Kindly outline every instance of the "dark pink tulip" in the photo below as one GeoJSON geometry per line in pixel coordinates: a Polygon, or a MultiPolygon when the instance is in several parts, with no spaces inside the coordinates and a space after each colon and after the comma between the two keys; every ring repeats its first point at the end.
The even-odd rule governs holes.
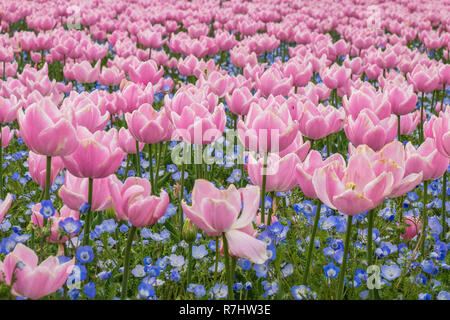
{"type": "Polygon", "coordinates": [[[406,228],[405,233],[400,236],[407,241],[409,241],[413,239],[420,231],[421,226],[420,219],[417,217],[408,216],[404,217],[404,222],[409,226],[407,227],[406,228]]]}

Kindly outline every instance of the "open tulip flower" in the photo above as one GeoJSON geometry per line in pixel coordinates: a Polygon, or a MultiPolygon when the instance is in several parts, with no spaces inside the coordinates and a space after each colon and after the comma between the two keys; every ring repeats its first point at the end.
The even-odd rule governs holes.
{"type": "Polygon", "coordinates": [[[233,184],[227,190],[219,190],[209,181],[199,179],[195,181],[192,198],[192,206],[188,206],[183,200],[182,204],[183,210],[186,215],[196,226],[212,236],[218,236],[224,233],[229,243],[229,247],[230,253],[234,256],[246,258],[255,263],[264,263],[267,259],[266,244],[241,230],[248,227],[256,217],[257,212],[259,205],[259,187],[250,186],[238,190],[233,184]]]}
{"type": "Polygon", "coordinates": [[[312,179],[315,191],[319,199],[330,208],[336,209],[347,215],[354,215],[365,212],[378,206],[392,191],[394,184],[394,175],[390,172],[382,172],[378,174],[369,156],[364,153],[356,153],[350,156],[347,167],[343,164],[346,162],[342,159],[333,161],[315,171],[312,179]]]}
{"type": "Polygon", "coordinates": [[[14,295],[26,297],[32,299],[38,299],[53,293],[59,289],[66,281],[70,274],[75,263],[74,259],[61,263],[57,257],[51,256],[39,264],[37,256],[33,250],[19,243],[12,252],[5,257],[3,264],[0,260],[0,280],[9,285],[13,284],[11,291],[14,295]],[[13,279],[16,279],[13,283],[13,279]]]}

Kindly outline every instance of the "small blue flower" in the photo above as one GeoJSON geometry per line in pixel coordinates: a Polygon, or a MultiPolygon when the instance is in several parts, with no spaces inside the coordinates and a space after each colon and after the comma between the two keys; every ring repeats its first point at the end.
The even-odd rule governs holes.
{"type": "Polygon", "coordinates": [[[417,275],[415,279],[415,283],[419,285],[423,285],[425,286],[427,282],[427,280],[426,275],[425,277],[422,273],[418,275],[417,275]]]}
{"type": "Polygon", "coordinates": [[[192,246],[192,256],[196,259],[201,259],[205,257],[208,253],[205,246],[203,245],[199,245],[201,246],[192,246]]]}
{"type": "Polygon", "coordinates": [[[340,268],[336,266],[333,262],[330,262],[329,264],[323,267],[325,274],[326,277],[332,278],[336,278],[340,270],[340,268]]]}
{"type": "Polygon", "coordinates": [[[171,280],[176,282],[180,280],[181,278],[178,271],[177,270],[173,270],[170,275],[170,278],[171,280]]]}
{"type": "Polygon", "coordinates": [[[83,264],[92,262],[94,258],[94,254],[92,249],[90,246],[86,245],[87,246],[81,246],[77,249],[76,256],[77,260],[81,263],[83,264]]]}
{"type": "Polygon", "coordinates": [[[145,270],[150,277],[157,277],[159,276],[161,272],[161,268],[158,266],[145,266],[145,270]]]}
{"type": "Polygon", "coordinates": [[[254,263],[253,268],[255,272],[257,277],[260,278],[264,278],[266,277],[268,272],[268,268],[267,264],[255,264],[254,263]]]}
{"type": "Polygon", "coordinates": [[[79,211],[79,212],[83,214],[87,212],[88,212],[88,211],[90,208],[90,204],[87,202],[85,202],[80,206],[79,211]]]}
{"type": "Polygon", "coordinates": [[[51,200],[43,200],[41,203],[41,207],[40,212],[42,216],[46,219],[50,218],[51,217],[55,214],[55,210],[54,208],[51,200]]]}
{"type": "Polygon", "coordinates": [[[59,226],[61,229],[70,234],[77,234],[80,230],[81,226],[81,222],[78,220],[76,220],[71,217],[64,219],[64,221],[60,221],[59,226]]]}
{"type": "Polygon", "coordinates": [[[238,261],[238,265],[245,271],[249,270],[251,267],[251,262],[247,259],[243,258],[239,258],[238,261]]]}
{"type": "Polygon", "coordinates": [[[228,289],[227,285],[219,283],[218,283],[210,290],[210,294],[214,297],[218,299],[222,299],[227,297],[228,293],[228,289]]]}
{"type": "Polygon", "coordinates": [[[427,293],[419,293],[418,297],[420,301],[421,300],[431,300],[431,294],[427,293]]]}
{"type": "Polygon", "coordinates": [[[206,290],[203,285],[198,285],[194,287],[193,292],[197,298],[201,298],[202,297],[206,294],[206,290]]]}
{"type": "Polygon", "coordinates": [[[310,288],[305,286],[306,285],[297,285],[299,286],[294,286],[291,288],[291,292],[293,296],[294,299],[299,300],[307,299],[310,297],[311,293],[311,292],[310,288]]]}
{"type": "Polygon", "coordinates": [[[105,281],[109,278],[110,278],[111,274],[111,272],[107,271],[104,271],[100,272],[97,276],[100,280],[105,281]]]}
{"type": "Polygon", "coordinates": [[[88,298],[93,299],[95,297],[96,293],[95,283],[91,281],[91,282],[88,283],[84,285],[84,293],[88,298]]]}
{"type": "Polygon", "coordinates": [[[450,293],[446,291],[443,291],[439,292],[439,293],[436,298],[438,299],[436,300],[450,300],[450,293]]]}
{"type": "Polygon", "coordinates": [[[155,295],[154,287],[144,282],[141,282],[138,288],[139,296],[141,298],[145,299],[149,299],[155,295]]]}
{"type": "Polygon", "coordinates": [[[393,280],[397,278],[401,275],[401,269],[395,264],[391,264],[393,265],[385,265],[381,266],[381,275],[388,280],[392,281],[393,280]]]}

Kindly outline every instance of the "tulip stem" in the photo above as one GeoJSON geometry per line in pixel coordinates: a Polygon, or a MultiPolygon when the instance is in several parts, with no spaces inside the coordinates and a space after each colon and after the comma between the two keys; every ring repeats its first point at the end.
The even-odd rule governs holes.
{"type": "Polygon", "coordinates": [[[216,283],[217,271],[218,267],[219,249],[219,237],[216,237],[215,246],[215,260],[214,277],[214,282],[212,283],[216,283]]]}
{"type": "Polygon", "coordinates": [[[224,252],[225,264],[227,276],[228,296],[229,301],[230,300],[234,300],[233,283],[232,268],[230,264],[230,258],[229,254],[228,243],[226,238],[225,233],[222,233],[223,244],[224,248],[224,252]]]}
{"type": "Polygon", "coordinates": [[[185,166],[184,162],[182,162],[181,167],[181,181],[179,197],[179,205],[178,209],[179,211],[180,229],[180,234],[182,233],[183,225],[183,211],[181,205],[182,201],[184,197],[184,176],[185,166]]]}
{"type": "Polygon", "coordinates": [[[47,156],[46,159],[46,181],[44,194],[44,198],[45,200],[49,200],[50,198],[50,194],[49,189],[50,189],[51,171],[51,156],[47,156]]]}
{"type": "Polygon", "coordinates": [[[312,253],[314,246],[315,238],[317,230],[320,217],[321,205],[322,205],[321,201],[318,201],[317,209],[315,214],[314,223],[310,240],[307,254],[307,258],[305,268],[303,275],[302,283],[306,286],[308,278],[309,274],[309,271],[311,263],[312,253]]]}
{"type": "Polygon", "coordinates": [[[192,271],[193,265],[192,248],[193,247],[192,243],[193,242],[189,243],[188,252],[188,258],[187,275],[187,279],[186,288],[188,287],[191,282],[192,271]]]}
{"type": "MultiPolygon", "coordinates": [[[[374,217],[374,213],[375,215],[374,209],[373,209],[368,212],[368,224],[367,245],[367,256],[368,266],[371,266],[373,263],[373,233],[374,217]]],[[[372,299],[374,298],[373,294],[373,290],[370,290],[370,298],[372,299]]]]}
{"type": "Polygon", "coordinates": [[[346,237],[345,240],[344,249],[343,260],[341,268],[339,275],[338,290],[337,298],[338,300],[342,300],[344,291],[344,282],[345,274],[347,263],[347,258],[349,250],[350,243],[350,239],[352,223],[353,216],[348,216],[347,223],[346,237]]]}
{"type": "Polygon", "coordinates": [[[154,185],[153,165],[153,159],[152,144],[148,144],[149,162],[150,180],[152,190],[152,194],[154,194],[155,190],[154,185]]]}
{"type": "Polygon", "coordinates": [[[160,145],[164,143],[165,142],[161,142],[158,144],[157,151],[157,155],[156,168],[155,183],[155,187],[157,190],[158,186],[159,174],[159,170],[161,158],[161,154],[163,150],[162,146],[160,145]]]}
{"type": "Polygon", "coordinates": [[[426,235],[425,235],[427,224],[427,209],[426,207],[428,199],[427,200],[428,194],[428,181],[426,180],[424,181],[423,198],[422,218],[422,226],[423,240],[421,244],[421,254],[424,258],[425,254],[425,245],[426,235]]]}
{"type": "Polygon", "coordinates": [[[84,235],[83,240],[83,245],[88,245],[89,240],[90,228],[91,219],[92,207],[93,189],[93,185],[94,179],[92,178],[88,178],[88,199],[89,209],[88,209],[85,221],[84,235]]]}
{"type": "Polygon", "coordinates": [[[136,231],[137,228],[135,226],[131,226],[128,237],[125,251],[124,268],[122,283],[122,287],[121,298],[123,300],[127,298],[127,290],[129,273],[129,269],[130,255],[131,247],[136,231]]]}
{"type": "Polygon", "coordinates": [[[441,222],[443,226],[442,238],[443,240],[446,239],[446,235],[448,231],[448,226],[446,220],[446,206],[447,186],[447,172],[446,170],[443,176],[442,198],[442,207],[441,222]]]}
{"type": "Polygon", "coordinates": [[[267,160],[268,153],[264,151],[263,168],[262,180],[261,197],[261,221],[264,225],[265,223],[265,198],[266,180],[267,160]]]}
{"type": "Polygon", "coordinates": [[[424,111],[424,92],[422,92],[421,99],[421,107],[420,124],[420,143],[423,143],[424,139],[424,127],[423,129],[424,123],[423,119],[424,111]]]}
{"type": "Polygon", "coordinates": [[[140,142],[136,141],[136,152],[135,156],[136,162],[136,175],[137,177],[141,177],[140,159],[139,148],[139,143],[140,142]]]}
{"type": "Polygon", "coordinates": [[[397,137],[398,141],[402,142],[401,141],[401,116],[399,115],[397,115],[398,123],[398,133],[397,131],[398,136],[397,137]]]}
{"type": "Polygon", "coordinates": [[[3,199],[3,155],[2,138],[3,138],[1,134],[1,125],[0,127],[0,198],[3,199]]]}
{"type": "Polygon", "coordinates": [[[3,61],[3,80],[6,81],[6,63],[7,62],[3,61]]]}

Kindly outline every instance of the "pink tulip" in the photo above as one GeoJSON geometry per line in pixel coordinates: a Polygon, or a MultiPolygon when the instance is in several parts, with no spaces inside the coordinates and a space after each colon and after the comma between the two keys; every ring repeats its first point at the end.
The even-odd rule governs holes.
{"type": "Polygon", "coordinates": [[[259,192],[259,188],[255,186],[249,186],[238,190],[234,185],[230,185],[228,189],[224,190],[219,190],[209,181],[199,179],[195,181],[192,193],[192,206],[189,206],[182,200],[182,207],[185,214],[196,226],[204,231],[211,236],[220,236],[224,232],[228,243],[230,254],[237,257],[247,258],[254,263],[261,264],[267,260],[266,244],[262,241],[249,234],[249,230],[247,230],[256,216],[260,201],[259,192]]]}
{"type": "Polygon", "coordinates": [[[345,67],[341,67],[334,63],[331,68],[323,68],[320,72],[320,76],[323,81],[327,87],[331,89],[335,89],[340,88],[346,85],[350,78],[351,74],[351,70],[345,67]]]}
{"type": "Polygon", "coordinates": [[[0,124],[8,123],[14,121],[17,117],[17,111],[19,108],[19,102],[16,97],[17,96],[12,95],[8,98],[5,98],[1,96],[0,97],[0,124]]]}
{"type": "Polygon", "coordinates": [[[411,112],[415,109],[417,102],[417,96],[413,90],[413,86],[405,84],[401,86],[394,85],[390,86],[384,89],[388,91],[388,99],[391,105],[391,112],[397,115],[405,115],[411,112]]]}
{"type": "Polygon", "coordinates": [[[309,141],[304,142],[302,136],[300,132],[298,132],[296,137],[292,143],[289,146],[278,153],[280,157],[283,157],[291,153],[292,153],[296,154],[299,158],[300,161],[304,161],[306,157],[311,146],[311,142],[309,141]]]}
{"type": "Polygon", "coordinates": [[[340,162],[342,166],[345,166],[345,162],[341,155],[336,153],[332,155],[323,162],[322,157],[319,152],[315,150],[311,150],[307,156],[303,163],[298,163],[295,168],[294,174],[298,184],[306,197],[313,199],[316,199],[317,197],[312,181],[314,173],[317,169],[327,165],[329,163],[336,161],[340,162]]]}
{"type": "Polygon", "coordinates": [[[278,70],[274,68],[270,68],[265,71],[261,76],[257,76],[256,80],[255,89],[259,90],[264,96],[274,95],[274,96],[278,95],[287,96],[289,92],[292,88],[292,77],[286,77],[278,70]]]}
{"type": "MultiPolygon", "coordinates": [[[[59,196],[66,206],[73,210],[78,211],[83,203],[88,202],[88,178],[79,178],[73,175],[68,171],[66,171],[65,182],[63,186],[59,189],[58,194],[59,196]]],[[[108,191],[108,181],[106,177],[101,179],[95,179],[93,182],[93,200],[91,210],[94,211],[102,211],[108,209],[111,205],[110,195],[108,191]]]]}
{"type": "Polygon", "coordinates": [[[406,172],[407,154],[403,145],[400,141],[396,140],[386,145],[380,150],[376,152],[371,149],[366,145],[359,145],[355,150],[350,151],[350,155],[361,153],[369,157],[376,175],[378,175],[384,172],[391,172],[394,178],[392,191],[387,197],[395,198],[403,195],[415,188],[422,180],[423,176],[422,172],[406,172]]]}
{"type": "Polygon", "coordinates": [[[413,70],[412,72],[407,74],[407,78],[409,82],[413,85],[415,90],[421,92],[426,92],[424,93],[435,91],[433,90],[439,89],[439,74],[438,70],[432,67],[428,68],[422,64],[418,64],[413,70]]]}
{"type": "Polygon", "coordinates": [[[347,167],[343,164],[343,160],[339,160],[333,161],[322,167],[315,170],[312,181],[317,197],[326,205],[330,208],[338,210],[347,215],[355,215],[372,209],[378,206],[390,193],[392,189],[394,180],[393,176],[391,172],[386,172],[376,175],[375,171],[368,156],[362,153],[350,156],[347,167]]]}
{"type": "Polygon", "coordinates": [[[12,130],[12,132],[8,126],[4,126],[6,127],[2,127],[0,133],[1,142],[1,146],[2,148],[6,148],[9,144],[11,140],[14,136],[14,134],[16,130],[12,130]]]}
{"type": "MultiPolygon", "coordinates": [[[[128,129],[122,128],[119,131],[118,140],[120,148],[126,153],[129,154],[136,154],[136,141],[128,129]]],[[[145,145],[145,143],[139,142],[139,151],[142,151],[145,145]]]]}
{"type": "MultiPolygon", "coordinates": [[[[150,104],[143,104],[136,110],[131,113],[127,113],[125,116],[129,131],[135,140],[148,144],[152,144],[163,141],[168,141],[171,139],[172,127],[170,120],[164,108],[158,112],[153,109],[150,104]]],[[[136,146],[134,146],[134,154],[135,152],[136,146]]]]}
{"type": "Polygon", "coordinates": [[[347,122],[344,126],[344,130],[347,137],[355,146],[365,144],[376,151],[380,149],[388,143],[394,140],[397,134],[397,118],[393,114],[388,118],[380,120],[372,110],[368,109],[364,109],[360,113],[354,121],[351,116],[347,118],[347,122]]]}
{"type": "MultiPolygon", "coordinates": [[[[4,200],[0,203],[0,224],[1,224],[12,203],[13,199],[11,194],[8,193],[4,200]]],[[[0,279],[1,277],[1,272],[0,274],[0,279]]]]}
{"type": "Polygon", "coordinates": [[[105,128],[107,124],[110,119],[110,115],[108,111],[104,111],[103,115],[98,106],[93,103],[88,103],[87,98],[84,104],[72,104],[68,98],[65,102],[67,101],[61,109],[62,110],[68,108],[67,113],[71,113],[70,109],[72,109],[75,121],[78,126],[82,126],[93,132],[101,130],[105,128]]]}
{"type": "Polygon", "coordinates": [[[449,159],[438,151],[435,141],[431,138],[428,138],[416,149],[409,141],[406,145],[406,174],[423,172],[423,180],[433,180],[439,178],[444,174],[448,167],[449,159]]]}
{"type": "Polygon", "coordinates": [[[51,256],[38,265],[38,258],[33,250],[20,243],[18,243],[13,251],[6,256],[1,266],[0,274],[4,273],[4,281],[6,285],[12,285],[11,294],[18,296],[22,296],[33,299],[38,299],[55,292],[65,283],[71,272],[75,262],[75,258],[67,262],[60,264],[57,257],[51,256]],[[12,283],[14,277],[17,280],[12,284],[12,283]]]}
{"type": "Polygon", "coordinates": [[[174,128],[174,137],[180,138],[187,143],[193,143],[199,145],[208,144],[218,139],[222,134],[225,128],[226,117],[223,104],[217,105],[217,96],[212,93],[208,93],[203,89],[191,85],[182,88],[176,93],[172,99],[166,98],[165,103],[170,115],[174,128]]]}
{"type": "MultiPolygon", "coordinates": [[[[274,191],[283,192],[288,191],[295,187],[297,183],[295,176],[291,174],[296,165],[300,160],[295,153],[288,154],[282,157],[274,153],[269,153],[267,158],[266,179],[266,192],[274,191]]],[[[252,153],[249,153],[247,167],[249,177],[253,184],[262,187],[263,173],[264,160],[261,156],[256,158],[252,153]]]]}
{"type": "Polygon", "coordinates": [[[304,105],[304,110],[299,121],[299,129],[303,135],[311,139],[316,140],[321,139],[331,134],[339,131],[342,129],[345,117],[345,113],[343,109],[337,109],[330,105],[326,106],[320,104],[316,106],[311,102],[306,102],[304,105]]]}
{"type": "Polygon", "coordinates": [[[127,154],[120,149],[118,142],[118,133],[115,128],[111,129],[107,132],[103,131],[97,131],[93,133],[81,126],[77,128],[77,137],[80,142],[78,147],[72,155],[61,157],[66,168],[75,176],[81,178],[104,178],[110,175],[116,171],[127,154]]]}
{"type": "MultiPolygon", "coordinates": [[[[28,166],[31,178],[36,182],[45,190],[46,178],[46,156],[41,155],[37,154],[30,150],[28,157],[28,166]]],[[[50,185],[52,185],[56,178],[59,173],[64,167],[63,163],[60,157],[52,157],[51,164],[50,185]]]]}
{"type": "Polygon", "coordinates": [[[131,82],[126,82],[126,83],[122,90],[122,95],[125,101],[125,104],[122,109],[123,112],[132,112],[138,109],[142,105],[147,103],[151,105],[153,103],[154,95],[152,84],[149,83],[143,90],[139,85],[131,82]]]}
{"type": "Polygon", "coordinates": [[[132,68],[129,70],[130,80],[135,83],[143,84],[145,87],[149,83],[156,85],[161,78],[164,72],[164,71],[161,67],[158,71],[158,67],[155,61],[150,60],[140,64],[136,69],[132,68]]]}
{"type": "Polygon", "coordinates": [[[421,111],[417,110],[415,112],[400,116],[400,134],[403,135],[408,135],[413,133],[420,121],[420,112],[421,111]]]}
{"type": "Polygon", "coordinates": [[[406,228],[405,233],[400,236],[407,241],[409,241],[415,237],[420,231],[421,226],[420,219],[417,217],[408,216],[404,217],[404,222],[409,226],[407,227],[406,228]]]}
{"type": "Polygon", "coordinates": [[[369,109],[375,113],[380,120],[389,117],[391,114],[391,106],[389,101],[387,95],[377,91],[373,86],[369,84],[365,84],[358,90],[352,88],[350,96],[343,96],[343,106],[347,114],[347,115],[351,116],[354,121],[364,109],[369,109]]]}
{"type": "Polygon", "coordinates": [[[239,120],[238,125],[238,132],[240,140],[246,148],[256,152],[270,152],[281,151],[291,145],[297,135],[297,130],[298,126],[297,122],[293,120],[290,114],[289,109],[286,103],[281,104],[271,95],[266,101],[260,99],[259,103],[251,103],[249,114],[245,117],[245,121],[239,120]]]}
{"type": "Polygon", "coordinates": [[[308,84],[311,78],[313,72],[311,63],[306,63],[308,64],[303,63],[299,60],[294,59],[290,59],[283,67],[283,73],[286,78],[292,77],[293,81],[293,85],[298,87],[302,87],[308,84]]]}
{"type": "Polygon", "coordinates": [[[116,86],[120,84],[121,82],[125,77],[125,75],[122,70],[120,70],[115,66],[114,66],[110,68],[103,68],[98,80],[100,84],[107,86],[116,86]]]}
{"type": "Polygon", "coordinates": [[[249,88],[245,87],[239,87],[232,91],[231,96],[229,93],[224,97],[231,112],[238,115],[247,115],[251,103],[255,101],[259,96],[253,96],[249,88]]]}
{"type": "Polygon", "coordinates": [[[48,156],[62,156],[69,155],[77,149],[78,145],[78,141],[76,135],[76,131],[72,124],[72,115],[62,110],[59,110],[56,105],[51,102],[47,97],[41,101],[33,104],[27,108],[25,112],[21,110],[18,111],[18,121],[20,129],[20,133],[26,145],[35,153],[48,156]]]}
{"type": "Polygon", "coordinates": [[[99,77],[100,73],[100,60],[93,68],[88,61],[84,61],[78,64],[74,64],[71,68],[67,63],[64,69],[64,76],[68,78],[73,79],[81,83],[93,83],[97,81],[99,77]]]}
{"type": "Polygon", "coordinates": [[[450,108],[445,108],[445,112],[441,111],[438,118],[435,121],[433,125],[433,133],[435,138],[436,146],[439,152],[443,155],[450,158],[450,108]]]}
{"type": "Polygon", "coordinates": [[[148,226],[157,222],[165,213],[169,204],[169,199],[168,194],[164,191],[161,192],[159,197],[151,195],[151,187],[150,182],[146,179],[134,177],[128,177],[123,184],[114,174],[109,178],[109,190],[111,194],[112,201],[116,214],[118,220],[122,220],[129,221],[133,226],[138,227],[148,226]]]}

